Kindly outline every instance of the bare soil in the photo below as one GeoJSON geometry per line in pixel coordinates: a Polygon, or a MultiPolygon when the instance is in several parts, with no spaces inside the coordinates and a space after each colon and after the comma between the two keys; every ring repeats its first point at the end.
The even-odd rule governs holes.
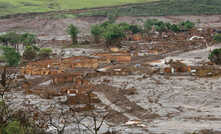
{"type": "MultiPolygon", "coordinates": [[[[191,133],[196,131],[202,133],[206,132],[211,133],[221,133],[220,125],[221,121],[220,106],[221,101],[220,90],[220,76],[214,77],[200,77],[184,73],[166,74],[160,72],[164,66],[158,65],[159,59],[161,64],[168,66],[161,62],[168,58],[173,59],[178,59],[189,66],[197,66],[208,62],[207,56],[210,50],[203,40],[195,43],[187,41],[192,35],[187,37],[181,41],[175,41],[161,40],[155,44],[149,41],[127,42],[126,49],[133,55],[138,52],[138,55],[132,57],[131,62],[113,64],[114,69],[126,70],[127,73],[122,74],[112,70],[111,72],[99,73],[94,69],[84,70],[85,69],[74,70],[82,75],[89,73],[96,76],[84,76],[83,79],[93,84],[93,92],[101,102],[95,104],[96,108],[104,110],[110,113],[101,132],[110,129],[121,134],[138,134],[142,133],[171,134],[171,133],[182,134],[189,132],[191,133]],[[149,51],[153,49],[159,53],[153,54],[149,51]],[[135,121],[137,123],[129,124],[130,121],[135,121]]],[[[82,40],[88,39],[91,25],[105,21],[108,18],[102,17],[89,17],[70,19],[54,19],[47,15],[37,16],[28,17],[18,17],[0,20],[0,32],[14,31],[21,32],[32,32],[38,35],[41,47],[51,47],[54,49],[62,49],[62,45],[70,40],[65,30],[69,24],[74,24],[79,27],[81,32],[80,36],[82,40]]],[[[134,24],[140,24],[139,19],[154,18],[175,23],[185,20],[190,20],[196,22],[200,19],[200,23],[196,26],[200,28],[221,28],[221,15],[216,15],[212,16],[176,16],[154,17],[119,17],[116,22],[126,22],[134,24]]],[[[43,111],[47,109],[50,104],[55,104],[59,102],[57,97],[47,99],[34,95],[29,94],[25,95],[20,91],[13,91],[12,95],[7,96],[13,98],[11,103],[15,103],[14,107],[22,106],[22,102],[28,100],[34,105],[38,105],[43,111]]],[[[106,52],[107,51],[98,45],[92,46],[88,48],[71,49],[70,53],[74,54],[66,57],[79,56],[90,56],[96,53],[106,52]]],[[[42,83],[46,84],[51,78],[51,76],[44,76],[36,78],[32,76],[28,78],[25,76],[29,81],[33,90],[39,88],[42,83]]],[[[67,105],[59,103],[57,108],[67,108],[67,105]]],[[[68,87],[78,83],[69,83],[62,85],[68,87]]],[[[52,87],[49,82],[49,86],[46,85],[45,92],[52,87]]],[[[215,47],[221,47],[219,43],[215,47]]],[[[62,96],[64,100],[66,96],[62,96]]],[[[84,80],[79,83],[84,83],[84,80]]]]}

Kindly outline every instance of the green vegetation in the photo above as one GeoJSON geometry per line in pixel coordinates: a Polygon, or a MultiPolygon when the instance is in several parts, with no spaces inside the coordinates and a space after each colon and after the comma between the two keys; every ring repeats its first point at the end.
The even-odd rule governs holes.
{"type": "Polygon", "coordinates": [[[129,31],[133,32],[131,33],[134,34],[139,33],[143,31],[141,27],[137,25],[130,25],[129,27],[129,31]]]}
{"type": "Polygon", "coordinates": [[[151,31],[153,26],[157,21],[156,19],[147,19],[144,23],[144,29],[146,33],[147,31],[147,33],[151,31]]]}
{"type": "Polygon", "coordinates": [[[126,32],[129,31],[130,31],[130,25],[128,23],[124,22],[123,22],[119,24],[119,26],[122,30],[126,32]]]}
{"type": "Polygon", "coordinates": [[[193,22],[187,21],[181,22],[180,24],[176,25],[177,24],[166,23],[162,21],[160,21],[156,19],[149,19],[145,21],[144,24],[144,31],[148,33],[149,32],[154,28],[156,31],[161,32],[171,31],[175,32],[179,32],[191,30],[193,27],[194,29],[195,24],[193,22]]]}
{"type": "Polygon", "coordinates": [[[122,8],[118,8],[96,11],[91,11],[86,13],[78,14],[81,16],[94,16],[99,15],[104,16],[116,10],[118,11],[118,16],[156,16],[175,15],[194,15],[207,14],[220,14],[221,12],[221,1],[219,0],[158,0],[160,1],[149,2],[141,4],[136,4],[132,5],[122,8]]]}
{"type": "Polygon", "coordinates": [[[221,62],[221,49],[214,49],[209,55],[208,59],[212,62],[216,63],[214,64],[219,64],[220,66],[221,62]]]}
{"type": "Polygon", "coordinates": [[[154,19],[147,19],[144,23],[144,28],[138,25],[131,25],[125,22],[120,23],[118,24],[110,22],[112,21],[107,21],[99,25],[93,25],[91,28],[91,33],[94,37],[96,42],[97,41],[98,42],[100,38],[104,38],[107,46],[119,43],[120,40],[126,36],[126,34],[134,34],[141,33],[145,32],[148,33],[152,30],[154,30],[160,32],[166,32],[170,31],[175,32],[181,32],[191,30],[196,25],[192,22],[188,21],[182,22],[179,24],[174,24],[168,23],[154,19]]]}
{"type": "MultiPolygon", "coordinates": [[[[131,3],[135,5],[130,5],[126,7],[122,8],[105,9],[93,11],[79,14],[85,16],[101,15],[109,17],[115,17],[109,15],[113,14],[116,10],[118,16],[153,16],[176,15],[188,15],[211,14],[221,14],[221,0],[105,0],[107,1],[99,0],[83,0],[79,1],[73,0],[0,0],[0,16],[19,13],[38,12],[58,11],[59,10],[76,9],[91,8],[109,6],[119,5],[131,3]],[[141,3],[143,4],[136,4],[141,3]]],[[[73,17],[73,15],[63,15],[57,17],[73,17]]]]}
{"type": "Polygon", "coordinates": [[[2,43],[4,45],[8,45],[9,44],[14,45],[20,43],[20,36],[14,32],[11,32],[4,34],[0,36],[0,43],[2,43]]]}
{"type": "Polygon", "coordinates": [[[24,59],[31,60],[36,58],[40,49],[38,47],[34,46],[27,45],[29,46],[26,46],[24,50],[23,57],[24,59]]]}
{"type": "Polygon", "coordinates": [[[221,42],[221,34],[217,34],[212,38],[217,42],[221,42]]]}
{"type": "Polygon", "coordinates": [[[42,58],[49,58],[49,57],[52,53],[52,49],[50,48],[41,48],[39,52],[39,57],[42,58]]]}
{"type": "Polygon", "coordinates": [[[79,32],[78,28],[72,24],[70,25],[69,25],[67,29],[67,33],[71,36],[72,42],[72,44],[77,44],[77,36],[79,32]]]}
{"type": "Polygon", "coordinates": [[[42,129],[38,128],[37,127],[34,123],[32,123],[31,119],[27,117],[25,112],[17,111],[12,111],[5,102],[5,100],[1,100],[0,98],[0,134],[45,134],[45,133],[42,129]]]}
{"type": "Polygon", "coordinates": [[[153,1],[154,0],[105,0],[107,1],[101,0],[57,0],[0,0],[0,16],[11,14],[21,13],[36,12],[40,12],[55,11],[59,10],[76,9],[89,8],[98,7],[109,6],[125,4],[130,3],[137,3],[153,1]]]}
{"type": "Polygon", "coordinates": [[[106,43],[107,46],[114,45],[114,43],[116,43],[124,37],[125,37],[125,33],[123,31],[119,26],[120,25],[115,24],[112,24],[108,25],[103,34],[104,39],[105,37],[106,43]]]}
{"type": "Polygon", "coordinates": [[[21,34],[20,37],[20,42],[24,44],[25,45],[31,45],[36,43],[36,38],[37,40],[36,35],[28,33],[24,33],[26,34],[21,34]]]}
{"type": "Polygon", "coordinates": [[[132,33],[136,33],[141,31],[141,29],[140,27],[136,25],[132,25],[125,23],[116,24],[111,22],[112,21],[107,21],[99,25],[95,25],[91,27],[91,34],[94,36],[95,40],[99,40],[100,38],[104,38],[107,46],[113,45],[119,43],[120,40],[124,37],[125,37],[125,33],[131,31],[132,33]]]}
{"type": "Polygon", "coordinates": [[[25,132],[24,128],[19,127],[21,126],[20,122],[16,121],[12,121],[8,123],[6,127],[2,129],[2,133],[5,134],[24,134],[25,133],[24,130],[25,132]]]}
{"type": "Polygon", "coordinates": [[[30,45],[35,44],[37,39],[36,40],[36,35],[27,33],[22,34],[18,34],[14,32],[9,32],[7,33],[6,33],[2,35],[0,35],[0,43],[2,43],[4,45],[16,45],[20,43],[26,45],[30,45]]]}
{"type": "Polygon", "coordinates": [[[183,31],[187,31],[193,28],[195,25],[194,23],[189,21],[184,21],[186,22],[181,22],[179,25],[180,29],[183,31]]]}
{"type": "Polygon", "coordinates": [[[99,43],[100,37],[102,34],[104,30],[104,28],[98,25],[93,25],[91,28],[91,34],[93,35],[95,42],[95,43],[99,43]]]}
{"type": "Polygon", "coordinates": [[[6,61],[9,67],[10,66],[17,66],[19,64],[20,60],[21,57],[19,53],[17,52],[16,51],[14,48],[6,46],[0,48],[3,50],[3,54],[4,58],[6,61]]]}

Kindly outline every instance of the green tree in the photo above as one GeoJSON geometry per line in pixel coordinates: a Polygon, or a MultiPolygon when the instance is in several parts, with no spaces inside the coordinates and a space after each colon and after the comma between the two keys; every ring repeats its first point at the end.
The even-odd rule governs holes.
{"type": "Polygon", "coordinates": [[[36,35],[28,33],[24,33],[26,34],[22,34],[20,38],[22,39],[20,39],[23,44],[26,45],[31,45],[36,44],[36,39],[37,41],[36,35]]]}
{"type": "Polygon", "coordinates": [[[69,25],[67,29],[67,33],[71,36],[72,41],[72,45],[73,44],[77,43],[77,38],[79,31],[77,27],[72,24],[70,25],[69,25]]]}
{"type": "Polygon", "coordinates": [[[4,57],[6,61],[9,66],[17,66],[19,64],[20,60],[21,57],[19,53],[18,52],[17,53],[15,49],[11,47],[6,46],[4,47],[0,47],[2,48],[4,57]]]}
{"type": "Polygon", "coordinates": [[[130,31],[134,34],[138,33],[143,31],[142,28],[137,25],[130,25],[129,28],[130,31]]]}
{"type": "Polygon", "coordinates": [[[187,21],[181,22],[179,25],[181,29],[181,30],[186,31],[190,30],[190,29],[194,28],[195,24],[192,22],[188,20],[187,21]]]}
{"type": "Polygon", "coordinates": [[[93,25],[91,28],[91,33],[94,37],[95,42],[98,43],[99,43],[100,39],[101,36],[104,30],[104,28],[99,25],[93,25]]]}
{"type": "Polygon", "coordinates": [[[181,30],[179,26],[175,24],[171,24],[173,25],[170,25],[169,29],[174,32],[180,32],[181,30]]]}
{"type": "Polygon", "coordinates": [[[35,46],[31,46],[29,45],[25,47],[23,55],[23,58],[29,60],[35,59],[38,53],[39,49],[39,48],[35,46]]]}
{"type": "Polygon", "coordinates": [[[158,23],[158,20],[156,19],[147,19],[144,23],[144,28],[145,32],[149,33],[152,29],[153,26],[157,23],[158,23]]]}
{"type": "Polygon", "coordinates": [[[214,64],[219,64],[220,66],[221,62],[221,49],[214,49],[209,55],[208,59],[212,62],[216,63],[214,64]]]}
{"type": "Polygon", "coordinates": [[[121,29],[125,32],[130,31],[130,24],[126,23],[127,22],[123,22],[118,24],[121,29]]]}
{"type": "Polygon", "coordinates": [[[49,57],[52,53],[52,49],[50,48],[41,48],[39,52],[39,57],[42,58],[49,58],[49,57]]]}
{"type": "Polygon", "coordinates": [[[113,44],[118,42],[119,41],[124,37],[125,37],[125,33],[123,31],[119,26],[120,25],[115,24],[111,24],[109,25],[108,25],[103,34],[103,38],[104,37],[106,41],[106,45],[108,46],[113,45],[113,44]]]}
{"type": "Polygon", "coordinates": [[[0,42],[4,45],[14,45],[20,43],[20,36],[14,32],[10,32],[5,34],[4,34],[0,36],[0,42]]]}

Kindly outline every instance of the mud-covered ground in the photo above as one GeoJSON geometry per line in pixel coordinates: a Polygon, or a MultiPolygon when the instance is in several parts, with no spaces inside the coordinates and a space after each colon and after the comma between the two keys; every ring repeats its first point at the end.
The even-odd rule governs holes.
{"type": "MultiPolygon", "coordinates": [[[[138,67],[142,64],[148,65],[148,68],[141,68],[145,73],[141,73],[133,72],[132,74],[124,76],[105,76],[90,78],[88,80],[97,87],[93,91],[101,101],[99,104],[96,104],[96,109],[111,113],[111,116],[106,119],[104,124],[101,128],[100,133],[104,132],[108,130],[115,131],[120,134],[142,134],[146,133],[155,134],[178,134],[191,133],[197,131],[203,131],[208,132],[221,133],[221,110],[220,105],[221,101],[220,90],[220,86],[221,79],[219,76],[215,77],[199,77],[191,75],[171,75],[156,73],[148,73],[149,69],[161,68],[166,60],[171,59],[177,59],[188,65],[198,65],[204,62],[208,62],[208,55],[211,48],[206,48],[199,50],[190,50],[197,48],[192,47],[186,52],[182,52],[183,48],[175,54],[169,51],[166,55],[142,56],[135,59],[129,64],[127,63],[118,66],[138,67]],[[154,61],[161,59],[162,62],[154,61]]],[[[64,57],[79,56],[88,56],[94,53],[105,51],[101,48],[90,47],[86,48],[63,48],[62,44],[66,43],[70,40],[65,31],[69,24],[74,24],[80,27],[82,38],[88,37],[91,24],[101,23],[107,19],[103,17],[92,17],[59,19],[51,18],[47,16],[24,17],[5,19],[0,20],[0,32],[14,31],[23,32],[32,32],[38,35],[41,47],[51,47],[55,53],[60,54],[64,57]]],[[[52,99],[44,99],[36,95],[24,95],[21,87],[20,91],[16,90],[8,94],[13,107],[18,107],[25,106],[23,102],[27,102],[32,105],[38,106],[41,111],[49,111],[51,104],[56,106],[54,114],[55,122],[60,119],[58,113],[62,110],[68,109],[67,105],[60,103],[67,99],[66,96],[55,97],[52,99]]],[[[151,17],[165,21],[169,21],[175,23],[185,20],[190,20],[196,22],[200,19],[200,23],[197,23],[197,27],[210,27],[217,28],[221,27],[221,16],[217,15],[215,16],[179,16],[151,17]]],[[[117,19],[118,22],[141,23],[137,17],[122,17],[117,19]]],[[[75,126],[70,123],[65,132],[66,134],[79,133],[73,130],[75,126]]],[[[47,85],[48,83],[40,79],[37,83],[47,85]]],[[[91,124],[90,118],[83,121],[87,124],[91,124]]],[[[49,131],[55,133],[54,128],[49,128],[49,131]]],[[[36,79],[31,76],[26,76],[27,79],[36,79]]],[[[218,43],[215,47],[221,47],[218,43]]],[[[75,119],[68,118],[73,121],[75,119]]],[[[145,20],[147,18],[140,18],[145,20]]]]}
{"type": "MultiPolygon", "coordinates": [[[[94,24],[100,23],[108,19],[105,17],[89,17],[67,18],[58,18],[48,15],[43,16],[45,15],[39,16],[41,15],[37,15],[35,16],[17,17],[5,19],[1,19],[0,22],[1,27],[0,28],[0,32],[16,31],[21,32],[32,32],[38,34],[40,39],[45,40],[53,39],[58,40],[67,40],[68,38],[66,31],[67,26],[71,24],[74,24],[79,27],[79,28],[81,32],[80,37],[88,35],[90,35],[90,26],[94,24]]],[[[196,22],[197,26],[202,27],[207,27],[220,28],[221,26],[221,16],[219,15],[213,15],[205,16],[207,15],[203,15],[201,16],[176,16],[154,17],[126,17],[128,16],[122,17],[118,17],[116,21],[119,22],[126,22],[134,24],[139,24],[143,23],[139,20],[145,20],[148,18],[155,18],[160,20],[167,21],[175,23],[178,23],[185,20],[189,20],[195,22],[196,22]]]]}
{"type": "MultiPolygon", "coordinates": [[[[186,132],[193,132],[198,130],[208,129],[212,130],[221,131],[220,126],[221,117],[220,110],[221,110],[219,105],[221,100],[220,95],[220,78],[201,78],[193,76],[177,76],[157,75],[147,76],[143,75],[119,76],[103,77],[92,80],[95,84],[103,84],[114,88],[107,92],[104,91],[102,94],[111,101],[113,102],[116,108],[118,107],[122,108],[122,111],[128,111],[129,115],[127,117],[132,120],[136,120],[146,128],[149,132],[163,134],[161,133],[172,134],[170,133],[182,134],[186,132]],[[114,102],[118,97],[124,98],[119,102],[114,102]],[[108,81],[109,82],[104,84],[104,81],[108,81]],[[119,96],[119,92],[122,94],[119,96]]],[[[194,64],[198,64],[203,61],[207,61],[208,49],[204,49],[186,53],[180,54],[174,57],[168,57],[173,59],[178,58],[183,60],[187,62],[201,55],[201,60],[197,62],[195,60],[194,64]]]]}

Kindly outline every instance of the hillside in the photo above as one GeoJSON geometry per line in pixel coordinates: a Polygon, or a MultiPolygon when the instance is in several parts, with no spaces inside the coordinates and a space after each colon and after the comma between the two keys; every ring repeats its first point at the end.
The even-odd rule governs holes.
{"type": "Polygon", "coordinates": [[[159,0],[161,1],[156,1],[140,4],[136,4],[127,6],[123,8],[117,8],[105,10],[96,11],[92,11],[85,13],[80,14],[83,16],[104,16],[110,14],[117,13],[118,16],[154,16],[179,15],[202,15],[202,14],[206,15],[221,14],[221,0],[159,0]]]}
{"type": "Polygon", "coordinates": [[[41,12],[54,11],[61,10],[74,9],[89,8],[96,7],[109,6],[125,4],[130,3],[136,3],[153,1],[155,0],[105,0],[107,1],[101,0],[0,0],[0,16],[11,14],[21,13],[34,12],[41,12]]]}

